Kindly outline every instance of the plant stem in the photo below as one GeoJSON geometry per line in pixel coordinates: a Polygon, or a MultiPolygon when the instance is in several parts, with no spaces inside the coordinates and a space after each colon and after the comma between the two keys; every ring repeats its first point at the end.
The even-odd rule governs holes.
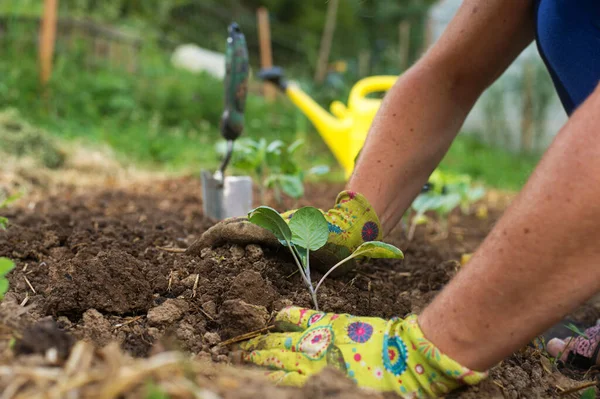
{"type": "Polygon", "coordinates": [[[306,269],[305,269],[308,281],[310,282],[309,284],[309,288],[313,302],[315,306],[315,310],[319,311],[318,302],[316,295],[316,291],[313,286],[312,283],[310,276],[311,276],[310,271],[310,251],[308,248],[306,251],[306,269]]]}
{"type": "Polygon", "coordinates": [[[292,246],[289,241],[286,240],[286,243],[293,256],[296,263],[299,269],[299,271],[304,281],[307,285],[307,286],[312,287],[312,286],[306,275],[301,263],[296,253],[295,247],[292,247],[292,246]]]}
{"type": "Polygon", "coordinates": [[[356,255],[352,254],[351,255],[344,259],[339,262],[330,269],[321,279],[318,283],[314,291],[316,297],[316,294],[318,290],[326,278],[337,268],[346,262],[354,258],[355,256],[356,255]]]}

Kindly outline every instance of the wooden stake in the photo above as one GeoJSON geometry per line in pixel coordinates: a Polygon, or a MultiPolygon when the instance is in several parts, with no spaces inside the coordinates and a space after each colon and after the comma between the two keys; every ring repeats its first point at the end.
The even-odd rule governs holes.
{"type": "Polygon", "coordinates": [[[400,67],[401,71],[405,71],[409,66],[410,35],[411,27],[411,23],[407,20],[403,20],[399,25],[399,59],[400,67]]]}
{"type": "MultiPolygon", "coordinates": [[[[260,7],[257,11],[258,30],[260,50],[261,68],[269,68],[273,66],[272,51],[270,27],[268,10],[264,7],[260,7]]],[[[271,83],[265,82],[263,85],[263,94],[269,103],[270,102],[274,101],[276,96],[276,88],[271,83]]]]}
{"type": "Polygon", "coordinates": [[[318,61],[315,73],[314,79],[317,83],[321,83],[325,78],[334,34],[336,26],[337,14],[339,0],[329,0],[325,25],[321,41],[318,61]]]}
{"type": "Polygon", "coordinates": [[[58,0],[44,0],[44,11],[40,34],[39,60],[40,64],[40,79],[42,86],[46,86],[51,76],[52,70],[52,63],[56,37],[57,18],[58,0]]]}

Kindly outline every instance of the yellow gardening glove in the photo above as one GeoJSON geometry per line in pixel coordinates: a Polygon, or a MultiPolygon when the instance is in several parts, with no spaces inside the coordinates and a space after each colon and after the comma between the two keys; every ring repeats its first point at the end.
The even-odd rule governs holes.
{"type": "MultiPolygon", "coordinates": [[[[368,241],[382,240],[382,231],[378,217],[367,200],[363,195],[349,191],[343,191],[338,195],[334,207],[326,212],[322,211],[329,225],[329,236],[327,244],[319,250],[311,254],[316,261],[315,267],[323,273],[336,263],[350,255],[361,244],[368,241]]],[[[274,235],[269,231],[249,222],[245,216],[226,220],[219,223],[209,229],[185,251],[189,254],[200,254],[201,249],[208,247],[214,247],[228,243],[243,245],[256,244],[272,247],[282,246],[274,235]]],[[[282,213],[283,218],[289,222],[295,210],[282,213]]],[[[349,261],[342,270],[346,270],[352,265],[349,261]]]]}
{"type": "Polygon", "coordinates": [[[486,378],[488,374],[469,370],[439,351],[421,332],[415,314],[404,319],[394,318],[390,320],[368,317],[357,317],[346,314],[331,314],[290,306],[279,313],[275,321],[280,333],[272,333],[252,339],[241,344],[244,361],[269,368],[268,378],[280,385],[300,386],[312,375],[329,365],[339,369],[356,382],[358,386],[383,391],[393,391],[406,398],[418,398],[439,397],[465,384],[474,385],[486,378]]]}

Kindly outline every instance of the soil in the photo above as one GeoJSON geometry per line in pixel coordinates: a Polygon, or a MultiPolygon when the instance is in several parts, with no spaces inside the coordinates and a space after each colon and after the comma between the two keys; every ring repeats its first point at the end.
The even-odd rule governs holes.
{"type": "MultiPolygon", "coordinates": [[[[83,192],[66,186],[40,199],[20,202],[19,206],[1,212],[12,222],[7,231],[0,231],[0,255],[13,259],[18,267],[9,275],[10,289],[0,307],[0,365],[28,363],[23,359],[37,355],[56,364],[67,358],[76,341],[84,340],[101,349],[115,342],[123,352],[135,358],[147,358],[166,351],[178,350],[215,363],[229,364],[229,349],[218,345],[224,340],[267,327],[276,312],[289,304],[311,308],[310,298],[296,272],[296,266],[276,251],[254,245],[229,245],[203,250],[199,256],[191,256],[176,250],[186,248],[214,223],[202,216],[199,181],[194,178],[178,178],[121,188],[88,188],[83,192]]],[[[452,214],[447,238],[436,232],[433,225],[419,227],[413,240],[408,243],[401,228],[385,239],[405,251],[405,260],[380,260],[361,264],[345,276],[327,280],[320,292],[320,307],[325,311],[387,318],[420,311],[458,271],[462,254],[473,253],[505,208],[503,197],[488,197],[473,215],[452,214]]],[[[528,346],[492,370],[491,378],[482,384],[453,394],[462,398],[559,398],[559,392],[590,380],[593,374],[561,373],[536,349],[528,346]]],[[[313,378],[303,390],[276,388],[260,379],[251,378],[242,384],[221,384],[213,377],[209,378],[211,389],[221,397],[283,397],[364,398],[365,394],[336,372],[328,370],[313,378]]],[[[318,184],[308,186],[306,198],[297,203],[271,204],[280,211],[303,204],[328,209],[343,186],[318,184]]],[[[583,324],[593,324],[600,316],[600,306],[591,302],[572,315],[572,319],[583,324]]],[[[11,380],[0,373],[0,387],[3,391],[11,380]]]]}

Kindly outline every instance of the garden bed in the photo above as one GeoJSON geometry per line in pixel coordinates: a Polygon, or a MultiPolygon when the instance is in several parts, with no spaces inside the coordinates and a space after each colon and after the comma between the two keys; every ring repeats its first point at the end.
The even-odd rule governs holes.
{"type": "MultiPolygon", "coordinates": [[[[311,307],[310,297],[292,263],[280,253],[253,245],[244,247],[228,245],[191,256],[176,250],[186,248],[212,224],[202,216],[199,198],[201,190],[198,179],[184,178],[144,184],[138,183],[126,189],[106,188],[79,190],[66,188],[39,200],[21,201],[19,206],[2,212],[12,221],[8,231],[0,231],[0,255],[13,259],[18,267],[10,274],[10,290],[0,307],[0,390],[12,389],[26,396],[52,389],[65,394],[69,390],[90,396],[105,392],[121,393],[123,397],[144,397],[149,389],[147,383],[152,380],[175,397],[194,397],[202,388],[219,395],[214,397],[369,397],[336,373],[317,376],[302,390],[271,387],[259,373],[231,370],[229,349],[220,342],[268,326],[274,313],[289,304],[311,307]],[[183,364],[177,353],[186,354],[183,364]]],[[[385,240],[404,250],[405,260],[374,260],[339,278],[327,280],[320,291],[319,300],[322,311],[389,318],[420,311],[460,268],[460,256],[476,249],[502,211],[502,202],[488,199],[488,218],[452,215],[449,236],[442,239],[426,227],[419,227],[415,239],[407,243],[400,229],[385,240]]],[[[486,383],[454,394],[462,398],[523,397],[558,397],[562,391],[587,383],[582,376],[571,374],[571,379],[554,370],[552,364],[533,348],[525,348],[494,369],[486,383]]],[[[329,208],[342,185],[311,185],[300,204],[329,208]]],[[[589,304],[573,317],[591,324],[600,316],[600,306],[589,304]]],[[[277,208],[281,210],[298,204],[288,203],[277,208]]]]}

